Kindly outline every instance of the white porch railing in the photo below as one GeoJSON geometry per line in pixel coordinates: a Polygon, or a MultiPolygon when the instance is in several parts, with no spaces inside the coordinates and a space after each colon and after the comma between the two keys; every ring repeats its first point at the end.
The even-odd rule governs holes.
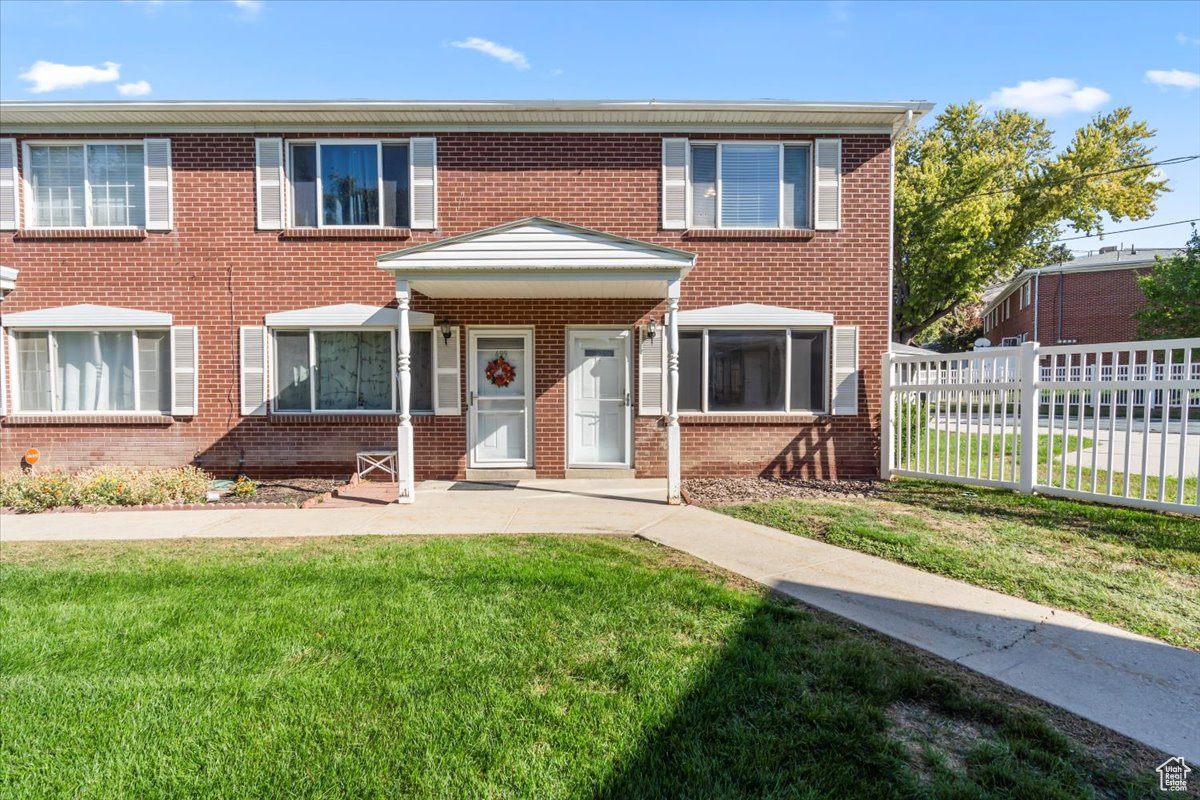
{"type": "Polygon", "coordinates": [[[1198,515],[1197,476],[1200,471],[1200,338],[1107,344],[1042,347],[1035,343],[963,353],[927,355],[884,355],[881,474],[922,477],[1198,515]]]}

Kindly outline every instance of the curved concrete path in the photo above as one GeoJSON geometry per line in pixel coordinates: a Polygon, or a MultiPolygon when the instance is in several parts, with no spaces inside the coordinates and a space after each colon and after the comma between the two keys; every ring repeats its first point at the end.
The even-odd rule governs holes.
{"type": "Polygon", "coordinates": [[[1200,655],[1085,618],[862,554],[693,507],[665,506],[665,483],[660,480],[534,480],[492,484],[426,482],[418,486],[416,504],[327,509],[156,511],[0,516],[0,544],[19,541],[124,540],[173,538],[514,533],[562,533],[635,535],[677,549],[969,668],[1173,755],[1200,763],[1200,655]]]}

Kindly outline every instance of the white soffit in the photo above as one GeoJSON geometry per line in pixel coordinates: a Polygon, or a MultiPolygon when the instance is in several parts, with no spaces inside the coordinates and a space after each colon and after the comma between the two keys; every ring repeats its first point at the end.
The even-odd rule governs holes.
{"type": "Polygon", "coordinates": [[[424,244],[380,256],[376,260],[379,267],[415,279],[420,271],[515,271],[556,272],[583,270],[605,272],[622,272],[632,270],[674,270],[682,277],[694,265],[695,255],[684,251],[614,235],[541,217],[530,217],[487,229],[424,244]]]}
{"type": "Polygon", "coordinates": [[[669,284],[677,279],[677,275],[649,272],[624,272],[620,274],[585,272],[543,274],[539,273],[490,271],[492,272],[415,273],[408,282],[413,290],[431,298],[498,299],[544,298],[555,299],[666,299],[669,284]]]}
{"type": "MultiPolygon", "coordinates": [[[[397,327],[399,319],[397,308],[374,306],[359,304],[339,304],[274,313],[265,315],[265,324],[269,327],[345,327],[378,326],[397,327]]],[[[410,311],[409,316],[410,327],[430,327],[434,325],[434,315],[429,313],[410,311]]]]}
{"type": "Polygon", "coordinates": [[[719,101],[617,100],[517,100],[509,101],[147,101],[116,102],[6,101],[0,105],[5,130],[70,130],[116,127],[128,130],[138,126],[156,130],[312,130],[322,127],[424,130],[569,130],[674,129],[695,131],[760,127],[803,129],[848,129],[892,131],[903,125],[910,111],[914,121],[929,111],[933,104],[915,101],[890,102],[719,101]]]}
{"type": "Polygon", "coordinates": [[[4,326],[10,328],[110,328],[165,327],[172,325],[172,314],[141,310],[88,304],[75,305],[4,314],[4,326]]]}
{"type": "Polygon", "coordinates": [[[834,324],[833,314],[749,303],[700,309],[678,312],[678,325],[690,327],[725,326],[770,327],[829,327],[834,324]]]}

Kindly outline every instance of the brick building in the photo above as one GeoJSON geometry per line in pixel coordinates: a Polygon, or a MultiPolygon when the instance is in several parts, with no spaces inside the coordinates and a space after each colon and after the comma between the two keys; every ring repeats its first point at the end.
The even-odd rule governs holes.
{"type": "Polygon", "coordinates": [[[193,462],[218,474],[346,474],[361,450],[397,450],[402,500],[411,500],[414,479],[512,475],[667,475],[674,497],[680,476],[758,474],[826,477],[875,475],[879,448],[879,364],[889,340],[892,142],[896,132],[929,109],[929,104],[571,102],[75,103],[0,103],[0,264],[18,272],[3,305],[0,467],[14,468],[27,447],[40,447],[45,465],[73,468],[104,461],[158,466],[193,462]]]}
{"type": "Polygon", "coordinates": [[[982,311],[983,334],[995,346],[1020,344],[1025,341],[1038,341],[1044,344],[1091,344],[1137,340],[1136,323],[1131,316],[1145,304],[1145,299],[1137,283],[1136,276],[1148,274],[1157,257],[1167,258],[1179,252],[1171,248],[1133,248],[1105,247],[1096,254],[1081,257],[1059,265],[1051,265],[1024,272],[999,290],[982,311]]]}

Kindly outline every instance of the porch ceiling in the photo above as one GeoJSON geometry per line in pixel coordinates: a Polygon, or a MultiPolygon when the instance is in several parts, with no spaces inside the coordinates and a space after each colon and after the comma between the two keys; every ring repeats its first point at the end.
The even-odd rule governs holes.
{"type": "Polygon", "coordinates": [[[539,217],[530,217],[468,234],[425,244],[377,257],[377,266],[393,273],[397,279],[407,280],[413,290],[434,298],[665,298],[670,283],[682,279],[694,264],[695,254],[539,217]]]}

